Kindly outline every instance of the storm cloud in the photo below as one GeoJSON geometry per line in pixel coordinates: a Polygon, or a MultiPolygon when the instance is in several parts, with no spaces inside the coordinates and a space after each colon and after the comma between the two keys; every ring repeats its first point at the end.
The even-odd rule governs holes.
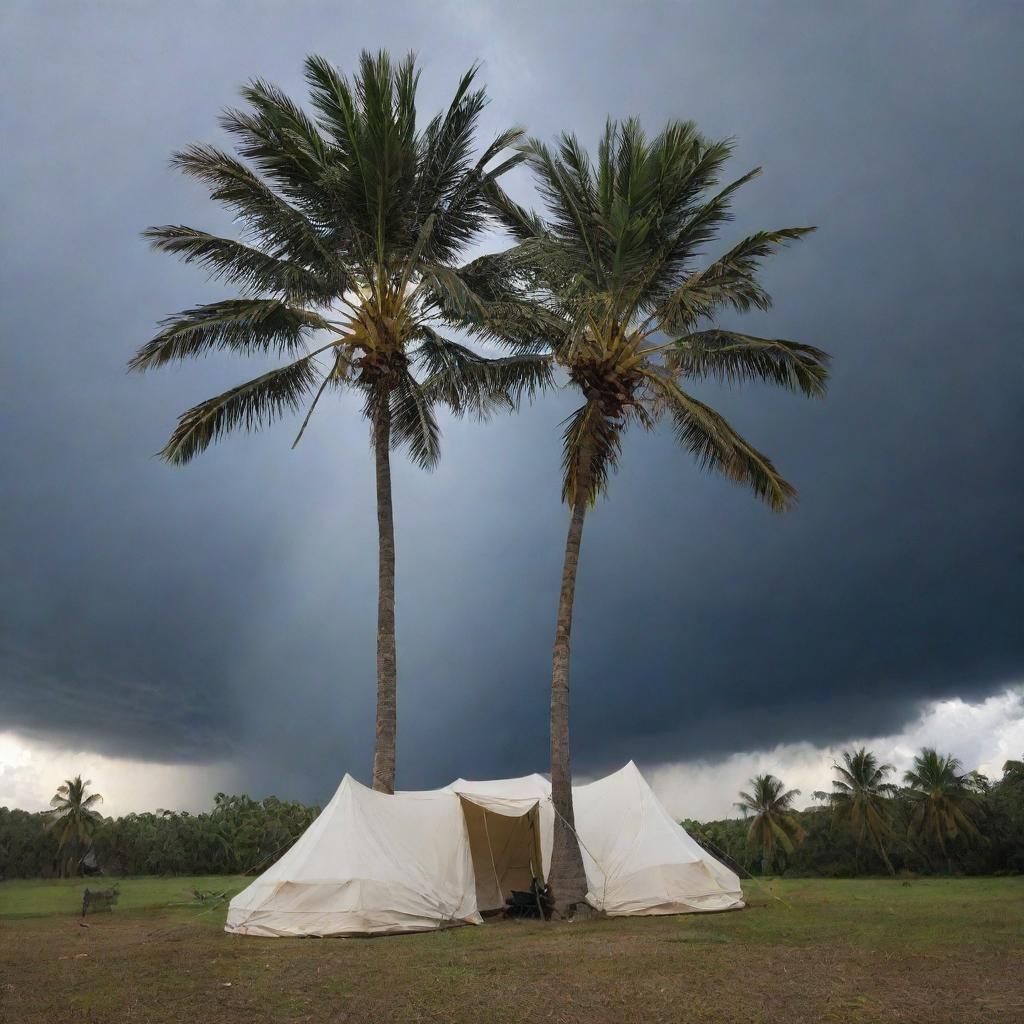
{"type": "MultiPolygon", "coordinates": [[[[732,170],[766,169],[742,194],[722,248],[753,228],[815,223],[819,233],[774,260],[765,278],[777,307],[742,321],[746,330],[815,343],[834,354],[833,386],[822,403],[757,388],[706,393],[801,489],[800,506],[779,518],[727,482],[702,475],[666,434],[630,435],[622,468],[586,527],[574,640],[574,750],[578,770],[716,756],[801,741],[820,743],[894,732],[931,699],[981,699],[1024,677],[1022,256],[1023,12],[1017,4],[740,5],[436,4],[371,9],[361,4],[40,4],[14,1],[0,13],[2,110],[2,431],[0,435],[0,728],[139,760],[234,764],[251,790],[320,799],[344,771],[367,778],[372,737],[376,534],[368,435],[354,400],[321,412],[294,453],[288,427],[228,440],[182,470],[154,459],[180,410],[258,371],[227,355],[138,378],[124,366],[163,315],[228,294],[194,269],[147,251],[138,233],[154,222],[232,231],[227,216],[166,164],[171,151],[190,141],[221,141],[215,115],[256,74],[302,98],[301,60],[316,51],[348,70],[362,47],[419,51],[424,68],[420,111],[434,111],[477,58],[491,97],[484,135],[519,122],[544,139],[567,127],[594,143],[607,116],[638,114],[652,131],[672,117],[693,118],[708,135],[738,139],[732,170]]],[[[430,475],[396,459],[399,664],[399,782],[404,788],[545,767],[549,658],[566,515],[558,499],[559,435],[572,396],[548,395],[518,416],[484,425],[446,422],[443,464],[430,475]]],[[[531,200],[528,178],[510,182],[518,199],[531,200]]]]}

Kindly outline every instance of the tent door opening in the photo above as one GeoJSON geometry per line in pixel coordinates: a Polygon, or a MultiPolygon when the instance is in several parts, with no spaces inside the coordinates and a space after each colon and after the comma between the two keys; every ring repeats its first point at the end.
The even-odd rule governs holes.
{"type": "Polygon", "coordinates": [[[512,891],[529,891],[534,877],[540,884],[544,882],[541,850],[538,805],[534,804],[526,813],[516,816],[492,812],[462,796],[461,801],[466,821],[475,876],[478,907],[481,913],[503,910],[512,891]]]}

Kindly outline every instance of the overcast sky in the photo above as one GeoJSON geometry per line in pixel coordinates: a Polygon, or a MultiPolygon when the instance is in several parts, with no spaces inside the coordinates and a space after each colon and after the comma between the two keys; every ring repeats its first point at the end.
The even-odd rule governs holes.
{"type": "MultiPolygon", "coordinates": [[[[231,231],[229,217],[167,162],[188,141],[223,141],[215,118],[249,76],[266,76],[301,100],[303,56],[315,51],[350,71],[361,48],[416,49],[424,69],[419,108],[425,117],[442,105],[474,59],[491,96],[482,139],[517,121],[544,139],[567,127],[593,145],[607,116],[638,115],[652,132],[671,118],[693,118],[708,136],[737,138],[734,174],[762,164],[764,176],[743,190],[722,249],[751,229],[817,223],[820,232],[775,260],[765,276],[777,307],[745,321],[746,330],[819,344],[835,356],[832,389],[823,403],[756,388],[706,393],[800,488],[799,508],[778,518],[731,484],[702,475],[666,434],[629,436],[622,468],[586,528],[574,635],[574,755],[579,774],[594,775],[631,758],[683,794],[692,778],[726,804],[736,790],[727,765],[768,765],[760,751],[823,751],[854,738],[903,736],[928,743],[932,715],[979,707],[975,733],[1016,743],[1024,665],[1022,181],[1024,8],[1017,4],[656,4],[44,3],[13,0],[0,9],[0,224],[0,383],[0,799],[30,803],[76,763],[129,764],[120,806],[200,802],[227,783],[254,793],[323,800],[346,770],[368,781],[372,743],[376,543],[372,469],[366,427],[353,400],[324,408],[295,452],[289,423],[254,437],[235,436],[183,469],[153,459],[182,409],[253,374],[253,367],[229,355],[137,377],[124,364],[166,314],[230,294],[199,271],[148,251],[138,234],[155,222],[231,231]]],[[[547,762],[547,686],[565,517],[559,502],[559,423],[573,406],[556,394],[493,425],[446,423],[443,464],[431,475],[394,461],[398,549],[399,785],[408,788],[543,769],[547,762]]],[[[996,739],[962,753],[994,764],[996,739]]],[[[935,729],[932,741],[956,746],[958,730],[935,729]]],[[[509,187],[529,201],[530,181],[521,174],[509,187]]]]}

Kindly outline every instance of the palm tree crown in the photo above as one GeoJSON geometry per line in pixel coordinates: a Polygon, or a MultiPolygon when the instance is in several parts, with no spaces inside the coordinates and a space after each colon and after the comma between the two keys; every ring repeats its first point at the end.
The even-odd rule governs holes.
{"type": "Polygon", "coordinates": [[[815,397],[825,393],[828,356],[820,349],[794,342],[751,336],[721,327],[716,321],[722,310],[768,309],[772,300],[757,278],[761,262],[778,248],[807,234],[812,227],[760,231],[739,242],[718,259],[700,266],[703,251],[729,217],[733,193],[760,173],[758,168],[715,190],[732,144],[705,140],[690,122],[673,122],[649,141],[635,119],[608,123],[595,165],[574,135],[562,134],[556,152],[534,139],[522,147],[547,209],[544,219],[512,202],[496,183],[488,185],[502,220],[520,244],[507,255],[551,317],[547,325],[550,353],[585,400],[569,419],[564,436],[564,496],[571,504],[579,482],[592,502],[620,456],[623,430],[632,423],[650,428],[664,415],[670,416],[677,438],[705,466],[748,486],[774,509],[785,509],[796,494],[767,458],[741,437],[719,414],[683,389],[682,380],[765,381],[815,397]]]}
{"type": "Polygon", "coordinates": [[[91,780],[83,780],[80,775],[62,782],[50,803],[48,828],[57,832],[59,850],[71,847],[65,868],[69,869],[77,865],[85,849],[90,845],[92,836],[102,817],[95,808],[104,798],[98,793],[87,793],[91,780]]]}
{"type": "Polygon", "coordinates": [[[875,754],[865,748],[842,753],[843,764],[833,763],[834,778],[831,793],[815,792],[814,797],[829,801],[836,817],[846,821],[855,832],[858,844],[868,839],[873,843],[890,874],[895,873],[885,848],[884,838],[891,831],[886,810],[886,800],[897,792],[897,786],[886,781],[894,769],[892,765],[879,763],[875,754]]]}
{"type": "Polygon", "coordinates": [[[184,413],[161,455],[172,462],[185,463],[232,428],[255,429],[311,400],[309,413],[327,387],[353,386],[362,393],[372,423],[388,422],[390,443],[406,447],[417,462],[428,467],[438,458],[438,429],[431,406],[442,399],[459,411],[506,400],[508,384],[517,394],[547,373],[539,360],[522,373],[523,361],[486,361],[437,332],[439,327],[496,320],[472,286],[484,284],[491,265],[486,257],[460,268],[458,257],[488,221],[484,189],[520,159],[516,154],[495,165],[495,159],[522,136],[518,128],[503,132],[473,161],[473,140],[486,93],[471,88],[477,68],[464,75],[448,110],[417,130],[415,98],[419,76],[412,56],[396,64],[385,53],[361,55],[359,75],[352,82],[320,57],[306,60],[306,75],[316,116],[311,117],[273,85],[257,78],[241,91],[250,109],[225,111],[220,122],[238,141],[239,159],[212,145],[193,144],[174,156],[173,165],[210,187],[212,198],[233,210],[244,229],[244,240],[223,238],[187,226],[167,225],[146,231],[155,248],[197,263],[244,294],[197,307],[167,319],[160,333],[140,349],[130,365],[140,371],[223,348],[253,355],[299,356],[282,366],[206,401],[184,413]]]}
{"type": "Polygon", "coordinates": [[[751,843],[761,849],[764,871],[770,866],[778,847],[791,854],[804,835],[804,830],[794,816],[793,802],[800,793],[798,789],[786,790],[781,780],[770,774],[762,774],[750,779],[751,792],[741,791],[736,806],[750,822],[748,836],[751,843]]]}
{"type": "Polygon", "coordinates": [[[905,772],[904,781],[916,805],[911,821],[911,829],[925,839],[936,843],[949,864],[951,860],[947,843],[962,837],[976,839],[981,835],[975,819],[980,809],[973,788],[974,783],[971,773],[963,773],[960,761],[950,754],[940,755],[934,748],[923,748],[914,760],[912,769],[905,772]]]}

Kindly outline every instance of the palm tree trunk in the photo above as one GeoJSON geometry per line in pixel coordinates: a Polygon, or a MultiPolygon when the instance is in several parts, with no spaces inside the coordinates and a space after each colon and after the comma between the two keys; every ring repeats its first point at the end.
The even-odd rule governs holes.
{"type": "Polygon", "coordinates": [[[888,855],[885,849],[884,843],[881,838],[876,838],[876,841],[879,853],[890,876],[895,878],[895,871],[888,855]]]}
{"type": "Polygon", "coordinates": [[[395,633],[395,550],[390,463],[390,442],[391,424],[389,396],[384,395],[374,420],[374,444],[376,475],[379,557],[377,639],[377,691],[375,744],[373,766],[373,790],[393,794],[395,783],[397,659],[395,633]]]}
{"type": "Polygon", "coordinates": [[[575,831],[569,733],[570,642],[578,560],[590,486],[590,457],[586,449],[582,452],[565,548],[553,654],[550,712],[551,775],[552,797],[555,813],[552,858],[548,881],[557,912],[564,916],[570,913],[574,905],[583,902],[587,891],[586,876],[579,844],[575,831]]]}

